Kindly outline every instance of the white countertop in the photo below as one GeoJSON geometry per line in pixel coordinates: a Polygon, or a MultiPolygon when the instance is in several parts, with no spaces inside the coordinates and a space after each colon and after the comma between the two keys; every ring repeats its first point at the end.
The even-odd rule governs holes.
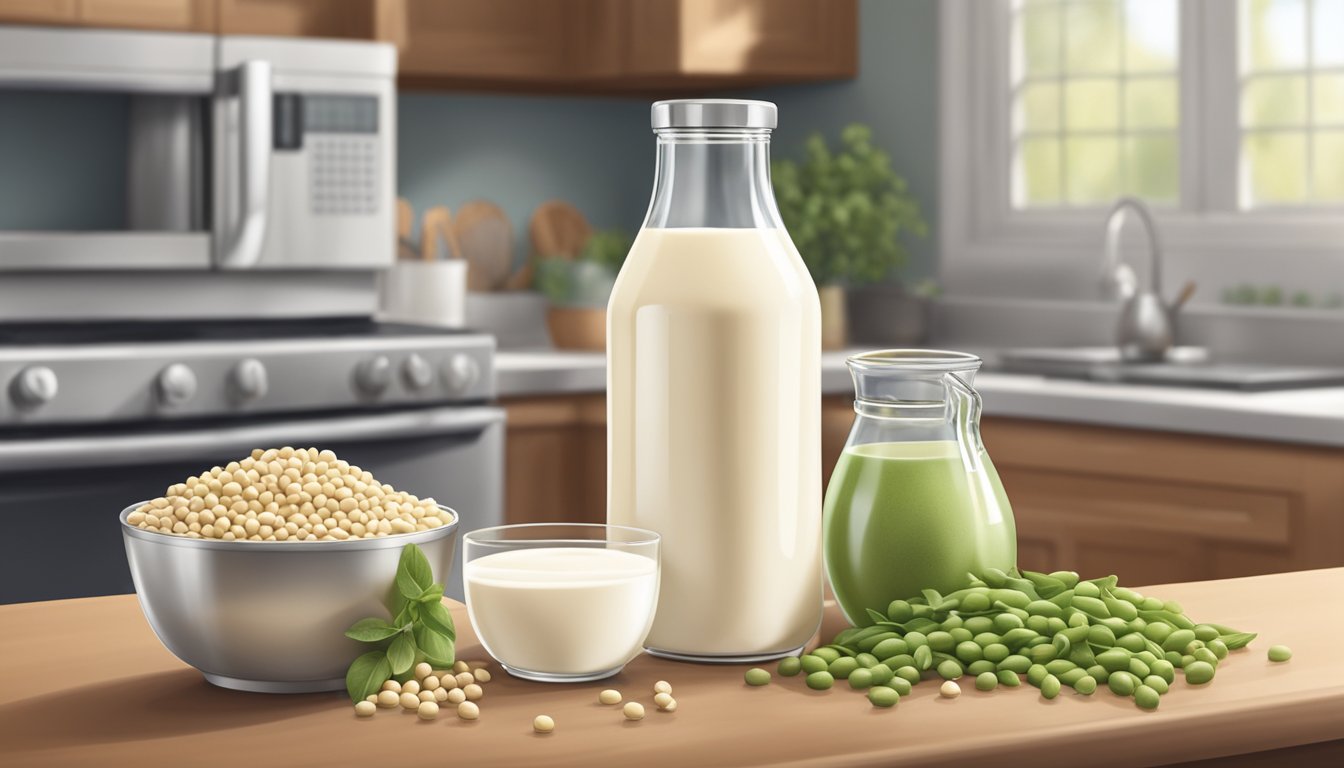
{"type": "MultiPolygon", "coordinates": [[[[984,399],[986,414],[991,415],[1227,436],[1294,443],[1344,447],[1344,386],[1251,393],[1193,388],[1103,383],[1012,373],[987,372],[978,375],[974,383],[984,399]]],[[[605,387],[605,354],[554,350],[502,351],[496,354],[497,385],[500,398],[603,391],[605,387]]],[[[825,394],[844,394],[853,390],[844,362],[849,352],[823,353],[822,389],[825,394]]]]}

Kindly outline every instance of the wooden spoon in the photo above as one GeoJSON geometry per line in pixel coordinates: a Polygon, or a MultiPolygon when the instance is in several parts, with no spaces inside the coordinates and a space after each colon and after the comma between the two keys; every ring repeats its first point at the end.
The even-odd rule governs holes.
{"type": "Polygon", "coordinates": [[[421,225],[420,258],[426,261],[435,261],[441,258],[440,253],[445,254],[444,258],[453,259],[461,257],[453,225],[453,218],[448,208],[444,206],[435,206],[425,211],[421,225]]]}
{"type": "Polygon", "coordinates": [[[513,266],[512,225],[500,207],[487,201],[471,201],[460,208],[453,222],[457,251],[468,263],[468,289],[472,291],[493,291],[502,287],[513,266]]]}
{"type": "Polygon", "coordinates": [[[586,218],[576,207],[565,201],[556,199],[545,202],[538,206],[530,220],[529,231],[534,258],[563,258],[569,260],[576,259],[591,236],[592,230],[586,218]]]}
{"type": "Polygon", "coordinates": [[[417,256],[413,241],[411,237],[414,224],[414,209],[406,198],[398,198],[397,203],[397,259],[413,259],[417,256]]]}

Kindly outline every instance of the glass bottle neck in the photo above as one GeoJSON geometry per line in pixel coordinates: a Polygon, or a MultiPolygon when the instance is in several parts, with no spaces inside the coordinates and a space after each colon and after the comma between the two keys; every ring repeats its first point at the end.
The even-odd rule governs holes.
{"type": "Polygon", "coordinates": [[[644,228],[783,228],[770,182],[769,149],[770,131],[765,129],[659,129],[657,133],[657,167],[654,189],[644,228]]]}

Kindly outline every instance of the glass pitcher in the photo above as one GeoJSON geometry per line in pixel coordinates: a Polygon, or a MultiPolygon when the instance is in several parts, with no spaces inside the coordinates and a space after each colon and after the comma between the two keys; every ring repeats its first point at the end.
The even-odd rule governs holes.
{"type": "Polygon", "coordinates": [[[979,429],[981,398],[971,385],[982,360],[967,353],[925,350],[885,350],[856,355],[847,361],[854,381],[856,419],[824,497],[824,559],[834,594],[846,617],[858,627],[872,624],[867,608],[884,613],[890,601],[918,595],[926,587],[949,593],[965,585],[968,573],[978,573],[988,566],[1008,570],[1017,561],[1014,517],[997,473],[984,448],[979,429]]]}

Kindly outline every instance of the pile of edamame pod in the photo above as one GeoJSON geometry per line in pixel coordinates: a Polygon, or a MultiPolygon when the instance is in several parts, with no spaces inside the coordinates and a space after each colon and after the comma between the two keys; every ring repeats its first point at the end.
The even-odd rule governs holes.
{"type": "Polygon", "coordinates": [[[892,601],[884,613],[869,609],[872,626],[848,628],[811,653],[782,660],[778,672],[786,677],[805,672],[808,687],[825,690],[844,678],[854,690],[866,690],[873,706],[891,707],[927,674],[949,680],[972,677],[978,690],[1021,685],[1020,674],[1047,699],[1054,699],[1065,685],[1086,696],[1104,684],[1116,695],[1133,698],[1138,708],[1156,709],[1180,669],[1190,685],[1209,683],[1228,652],[1248,645],[1257,635],[1215,624],[1197,623],[1185,615],[1180,605],[1120,587],[1116,576],[1087,580],[1070,571],[1042,573],[990,569],[971,577],[967,586],[945,596],[929,588],[920,596],[892,601]]]}

